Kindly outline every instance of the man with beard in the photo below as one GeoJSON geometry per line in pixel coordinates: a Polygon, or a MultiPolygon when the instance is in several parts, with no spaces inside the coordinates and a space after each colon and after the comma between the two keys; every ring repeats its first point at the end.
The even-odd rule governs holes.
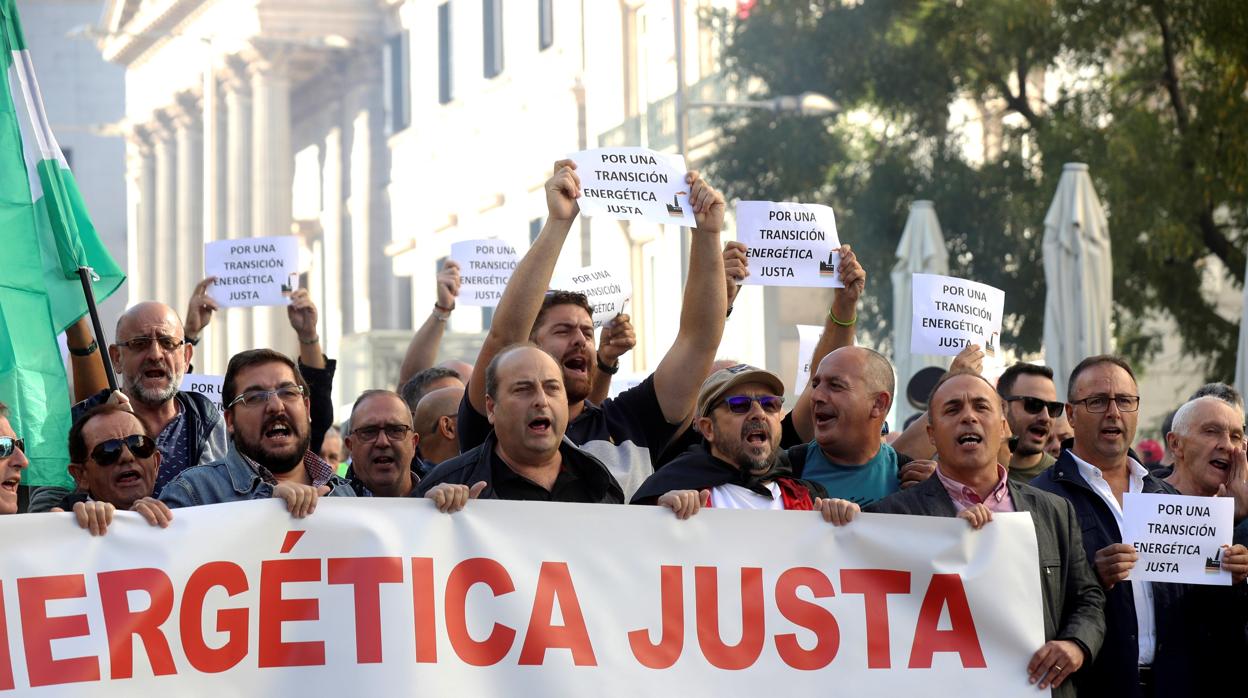
{"type": "Polygon", "coordinates": [[[231,358],[223,381],[222,398],[231,439],[229,451],[224,459],[210,464],[189,468],[172,481],[159,497],[172,508],[276,497],[284,499],[292,515],[300,519],[314,510],[319,496],[355,496],[350,485],[334,473],[333,468],[310,449],[310,422],[307,384],[293,361],[283,354],[269,349],[254,349],[237,354],[231,358]]]}
{"type": "Polygon", "coordinates": [[[689,199],[697,224],[692,231],[688,273],[677,336],[654,373],[640,384],[597,406],[588,401],[596,371],[614,372],[618,366],[599,365],[590,305],[582,294],[548,290],[557,259],[579,210],[580,183],[573,161],[557,161],[554,174],[545,184],[548,215],[545,226],[513,273],[500,300],[459,411],[458,428],[461,450],[466,452],[484,442],[491,427],[485,415],[487,392],[480,376],[503,348],[527,339],[551,355],[561,367],[569,411],[568,438],[603,461],[628,496],[653,472],[653,462],[694,407],[699,387],[708,374],[724,329],[726,307],[724,266],[720,244],[725,208],[723,196],[693,172],[688,173],[689,199]]]}
{"type": "Polygon", "coordinates": [[[72,511],[81,527],[94,535],[104,535],[117,509],[139,512],[153,526],[167,527],[173,515],[166,505],[151,496],[162,458],[153,440],[144,433],[144,426],[132,412],[113,404],[105,404],[93,408],[75,422],[69,433],[69,472],[78,487],[51,511],[72,511]]]}
{"type": "Polygon", "coordinates": [[[705,439],[705,446],[696,446],[673,460],[647,479],[631,500],[635,504],[656,504],[671,508],[681,520],[693,516],[704,506],[735,509],[821,510],[829,522],[846,520],[846,509],[857,511],[857,505],[844,500],[829,500],[821,485],[793,477],[787,465],[779,461],[784,385],[776,374],[743,363],[717,371],[704,382],[698,397],[696,427],[705,439]]]}
{"type": "Polygon", "coordinates": [[[1055,422],[1063,413],[1064,403],[1058,402],[1051,368],[1022,362],[1018,362],[1006,369],[998,379],[997,390],[1005,405],[1005,416],[1013,438],[1008,467],[1010,478],[1020,482],[1029,482],[1052,465],[1057,459],[1044,451],[1055,422]]]}
{"type": "Polygon", "coordinates": [[[412,415],[406,403],[398,393],[388,390],[367,390],[358,397],[353,407],[350,420],[351,428],[345,442],[351,457],[351,465],[346,476],[357,496],[406,497],[421,478],[414,467],[416,449],[419,439],[412,427],[412,415]]]}
{"type": "Polygon", "coordinates": [[[620,486],[602,462],[564,437],[568,422],[569,406],[563,383],[563,370],[547,352],[532,344],[522,344],[502,350],[484,370],[487,418],[494,429],[487,433],[485,442],[435,467],[418,485],[413,495],[433,499],[442,512],[457,512],[471,498],[617,504],[625,501],[620,486]]]}
{"type": "Polygon", "coordinates": [[[8,407],[0,401],[0,515],[16,514],[19,508],[18,489],[21,481],[22,471],[29,467],[29,462],[24,453],[24,442],[14,431],[8,419],[8,407]]]}

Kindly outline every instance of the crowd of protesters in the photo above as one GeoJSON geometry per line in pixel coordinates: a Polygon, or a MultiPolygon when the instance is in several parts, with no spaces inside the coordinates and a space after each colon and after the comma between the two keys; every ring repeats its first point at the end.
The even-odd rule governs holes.
{"type": "MultiPolygon", "coordinates": [[[[549,288],[557,258],[579,212],[579,180],[573,162],[560,160],[545,187],[549,217],[507,285],[475,362],[434,362],[460,286],[458,265],[448,260],[437,277],[437,303],[410,343],[395,390],[366,390],[337,429],[330,399],[335,363],[323,354],[317,334],[317,310],[305,290],[294,293],[288,316],[301,350],[297,360],[263,347],[231,357],[222,387],[223,414],[203,396],[178,389],[215,310],[207,278],[197,286],[184,320],[159,301],[142,302],[126,310],[107,349],[121,378],[120,391],[101,390],[78,378],[100,375],[99,347],[79,326],[68,336],[80,398],[67,441],[74,489],[36,488],[28,511],[70,511],[92,535],[104,535],[117,509],[138,512],[153,526],[168,527],[181,507],[279,497],[294,517],[311,516],[320,497],[424,497],[446,513],[462,512],[476,498],[663,506],[685,520],[704,508],[817,510],[833,526],[855,526],[859,511],[963,518],[975,530],[992,524],[993,513],[1027,511],[1035,521],[1045,638],[1024,670],[1033,683],[1061,695],[1177,696],[1210,694],[1231,682],[1248,650],[1248,484],[1242,397],[1222,383],[1204,387],[1167,420],[1164,449],[1143,460],[1132,450],[1141,398],[1132,365],[1117,356],[1089,356],[1073,370],[1063,402],[1047,367],[1022,363],[1009,367],[993,385],[981,375],[984,353],[973,345],[961,353],[931,393],[927,411],[898,435],[882,436],[897,388],[889,358],[855,343],[858,306],[867,278],[849,246],[842,246],[837,287],[812,362],[812,378],[787,412],[782,379],[765,369],[716,358],[740,281],[750,273],[746,248],[721,241],[725,199],[695,172],[687,176],[695,218],[678,333],[652,375],[609,399],[611,377],[637,338],[627,315],[619,315],[596,336],[585,296],[549,288]],[[1138,553],[1123,541],[1123,495],[1140,492],[1233,498],[1236,536],[1220,559],[1234,584],[1224,587],[1130,581],[1138,553]]],[[[25,454],[0,402],[0,514],[16,514],[25,454]]]]}

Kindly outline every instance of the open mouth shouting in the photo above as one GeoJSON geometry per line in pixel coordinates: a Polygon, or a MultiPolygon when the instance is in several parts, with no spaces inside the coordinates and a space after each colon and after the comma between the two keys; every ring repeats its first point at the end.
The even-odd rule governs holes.
{"type": "Polygon", "coordinates": [[[553,434],[553,423],[549,417],[540,416],[530,420],[526,426],[528,433],[535,436],[544,437],[553,434]]]}
{"type": "Polygon", "coordinates": [[[1120,426],[1114,425],[1109,425],[1102,428],[1099,433],[1102,439],[1118,441],[1124,438],[1124,431],[1120,426]]]}
{"type": "Polygon", "coordinates": [[[142,475],[139,470],[132,468],[126,468],[117,473],[114,478],[114,484],[121,488],[126,488],[140,485],[142,482],[142,475]]]}
{"type": "Polygon", "coordinates": [[[959,450],[968,451],[973,451],[978,449],[983,443],[983,436],[974,432],[966,432],[959,435],[956,440],[959,450]]]}
{"type": "Polygon", "coordinates": [[[584,378],[588,378],[589,368],[589,361],[582,352],[576,352],[565,356],[562,362],[562,367],[566,375],[576,376],[584,378]]]}
{"type": "Polygon", "coordinates": [[[285,416],[279,416],[273,418],[266,422],[262,431],[262,435],[263,439],[268,446],[279,447],[291,444],[296,436],[293,428],[285,416]]]}
{"type": "Polygon", "coordinates": [[[816,428],[821,428],[833,426],[837,418],[836,414],[831,410],[824,408],[820,408],[816,407],[813,413],[816,428]]]}
{"type": "Polygon", "coordinates": [[[745,445],[756,449],[761,449],[770,446],[771,441],[770,434],[763,424],[757,421],[753,421],[743,425],[742,432],[742,440],[745,445]]]}
{"type": "Polygon", "coordinates": [[[149,365],[143,369],[141,376],[146,381],[167,381],[170,377],[170,373],[163,367],[156,365],[149,365]]]}
{"type": "Polygon", "coordinates": [[[1229,470],[1231,466],[1231,462],[1227,459],[1217,458],[1209,460],[1209,464],[1216,469],[1220,471],[1225,472],[1229,470]]]}
{"type": "Polygon", "coordinates": [[[0,492],[16,496],[20,482],[20,474],[18,474],[1,481],[0,482],[0,492]]]}

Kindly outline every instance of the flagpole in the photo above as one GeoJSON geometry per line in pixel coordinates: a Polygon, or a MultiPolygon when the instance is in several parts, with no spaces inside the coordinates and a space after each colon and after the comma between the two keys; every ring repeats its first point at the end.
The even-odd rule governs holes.
{"type": "Polygon", "coordinates": [[[103,333],[91,280],[94,271],[91,267],[81,266],[77,270],[82,285],[84,294],[92,321],[93,329],[109,385],[110,391],[117,391],[118,387],[110,356],[106,348],[107,343],[103,333]]]}

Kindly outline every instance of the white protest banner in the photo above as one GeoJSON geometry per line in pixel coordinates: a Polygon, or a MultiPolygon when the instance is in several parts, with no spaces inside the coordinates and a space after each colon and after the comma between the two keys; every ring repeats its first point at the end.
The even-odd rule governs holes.
{"type": "Polygon", "coordinates": [[[1000,353],[1000,336],[1004,303],[1004,291],[981,283],[951,277],[917,273],[912,276],[913,300],[911,346],[911,353],[937,355],[956,355],[968,344],[978,344],[990,358],[1000,353]]]}
{"type": "Polygon", "coordinates": [[[825,205],[758,201],[741,201],[736,206],[737,239],[747,246],[750,274],[742,283],[769,286],[828,287],[843,287],[838,271],[840,242],[838,238],[833,210],[825,205]]]}
{"type": "Polygon", "coordinates": [[[208,242],[204,249],[204,276],[215,276],[218,280],[208,288],[208,294],[223,307],[289,305],[289,294],[298,288],[298,239],[292,235],[274,237],[233,239],[208,242]]]}
{"type": "Polygon", "coordinates": [[[222,402],[222,391],[224,376],[198,374],[185,374],[179,390],[201,394],[210,399],[220,412],[224,412],[224,406],[222,402]]]}
{"type": "Polygon", "coordinates": [[[686,173],[684,158],[679,154],[671,155],[636,147],[622,147],[582,151],[568,156],[577,164],[576,173],[581,183],[581,196],[578,200],[581,213],[591,217],[600,215],[621,220],[639,219],[661,224],[674,224],[694,228],[695,218],[688,198],[689,188],[685,179],[686,173]]]}
{"type": "Polygon", "coordinates": [[[456,301],[466,305],[491,307],[496,306],[521,256],[511,244],[496,239],[458,241],[452,244],[450,258],[460,264],[461,285],[456,301]]]}
{"type": "Polygon", "coordinates": [[[631,286],[626,280],[626,276],[615,274],[609,270],[595,265],[580,268],[569,274],[561,275],[552,281],[551,288],[556,290],[573,291],[585,294],[593,310],[592,317],[596,329],[623,312],[631,295],[631,286]]]}
{"type": "Polygon", "coordinates": [[[1128,578],[1134,581],[1168,582],[1213,585],[1231,585],[1232,575],[1221,568],[1222,545],[1231,545],[1233,536],[1234,500],[1230,497],[1205,497],[1129,492],[1124,494],[1123,505],[1124,525],[1123,542],[1136,547],[1139,557],[1128,578]]]}
{"type": "Polygon", "coordinates": [[[1044,641],[1036,537],[1028,514],[999,514],[979,532],[957,519],[864,514],[845,528],[833,528],[815,512],[704,510],[687,522],[663,508],[480,500],[453,516],[438,513],[429,499],[323,499],[308,519],[292,520],[279,499],[177,509],[168,529],[152,528],[131,512],[118,512],[104,537],[91,537],[68,513],[0,517],[0,539],[6,541],[0,584],[0,687],[30,696],[249,695],[371,696],[392,694],[397,687],[429,696],[594,696],[715,695],[824,694],[830,686],[852,686],[855,697],[912,695],[1034,697],[1026,663],[1044,641]]]}
{"type": "Polygon", "coordinates": [[[799,339],[799,345],[797,359],[797,371],[795,381],[791,387],[794,393],[800,395],[810,380],[811,373],[814,369],[811,363],[815,347],[822,335],[823,327],[818,325],[806,325],[798,324],[797,327],[799,339]]]}

